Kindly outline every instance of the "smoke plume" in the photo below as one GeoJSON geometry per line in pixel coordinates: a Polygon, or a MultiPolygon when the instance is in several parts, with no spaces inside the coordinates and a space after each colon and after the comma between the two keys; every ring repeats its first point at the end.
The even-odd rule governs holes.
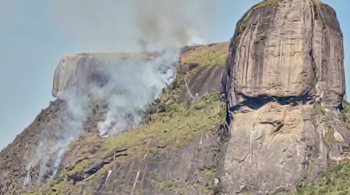
{"type": "Polygon", "coordinates": [[[134,8],[136,17],[136,23],[140,30],[142,38],[148,43],[146,50],[153,51],[157,51],[171,47],[180,47],[186,44],[206,44],[205,40],[199,37],[198,27],[201,31],[205,27],[206,20],[199,20],[204,18],[201,11],[202,6],[209,5],[202,1],[182,1],[184,0],[176,1],[152,0],[147,1],[139,0],[134,0],[130,2],[134,8]]]}
{"type": "Polygon", "coordinates": [[[113,63],[103,66],[96,70],[99,74],[108,79],[108,83],[102,87],[94,85],[93,87],[90,87],[90,94],[94,94],[92,96],[94,104],[98,103],[99,107],[106,107],[106,114],[102,121],[97,124],[101,135],[105,136],[110,135],[115,135],[126,129],[135,129],[142,123],[144,115],[140,111],[144,110],[147,105],[155,99],[158,98],[164,88],[174,80],[177,62],[180,56],[177,50],[166,50],[163,54],[154,60],[147,61],[145,60],[127,60],[117,64],[113,63]]]}
{"type": "Polygon", "coordinates": [[[172,82],[176,74],[176,68],[180,55],[179,48],[185,45],[200,44],[206,43],[205,39],[199,33],[206,29],[205,18],[203,14],[204,6],[212,7],[209,0],[196,0],[192,1],[178,0],[169,1],[159,0],[141,0],[121,1],[113,6],[107,6],[108,10],[94,10],[101,7],[102,2],[89,0],[79,1],[60,0],[52,2],[54,18],[67,29],[67,34],[72,34],[77,38],[87,42],[83,44],[91,51],[130,50],[137,50],[145,52],[161,52],[155,60],[131,59],[117,62],[113,61],[105,62],[103,66],[98,66],[93,72],[103,78],[103,82],[91,82],[84,85],[84,90],[76,86],[82,79],[89,77],[89,72],[81,72],[71,79],[63,94],[58,98],[67,103],[67,108],[61,116],[59,121],[49,123],[43,131],[42,142],[38,145],[35,155],[27,166],[28,174],[24,182],[27,186],[32,180],[29,173],[33,167],[40,165],[38,183],[56,175],[65,152],[73,141],[77,139],[81,133],[88,116],[98,107],[98,112],[104,113],[103,119],[97,124],[101,136],[107,136],[116,135],[125,129],[134,129],[142,125],[143,116],[141,111],[151,102],[159,96],[167,85],[172,82]],[[98,27],[91,28],[98,21],[98,27]],[[93,40],[102,40],[97,43],[93,40]],[[81,18],[85,19],[77,22],[81,18]]]}
{"type": "Polygon", "coordinates": [[[150,42],[148,48],[157,50],[169,47],[181,46],[185,44],[202,43],[211,36],[211,29],[208,23],[213,12],[216,11],[216,1],[208,0],[130,0],[126,1],[120,0],[106,0],[102,2],[93,0],[53,0],[45,2],[49,8],[48,12],[52,14],[51,21],[57,25],[59,30],[64,36],[72,39],[80,44],[80,48],[85,52],[112,52],[141,51],[142,47],[139,43],[140,39],[150,42]]]}
{"type": "Polygon", "coordinates": [[[43,132],[40,136],[40,142],[39,142],[34,155],[27,165],[27,175],[24,181],[24,186],[29,186],[32,182],[39,184],[47,179],[49,179],[56,175],[62,158],[72,141],[79,137],[81,130],[89,112],[88,103],[88,99],[87,97],[71,93],[68,89],[62,98],[62,100],[66,103],[62,113],[56,119],[52,120],[46,125],[42,131],[43,132]],[[36,181],[32,181],[30,173],[38,164],[39,166],[39,174],[36,181]]]}

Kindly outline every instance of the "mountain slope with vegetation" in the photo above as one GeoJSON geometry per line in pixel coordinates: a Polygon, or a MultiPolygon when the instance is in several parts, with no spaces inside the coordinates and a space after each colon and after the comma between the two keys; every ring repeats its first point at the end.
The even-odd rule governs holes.
{"type": "MultiPolygon", "coordinates": [[[[34,165],[28,172],[29,157],[33,155],[42,142],[43,135],[56,139],[62,139],[57,133],[64,122],[61,118],[68,106],[66,101],[57,100],[39,114],[35,121],[5,149],[0,153],[0,193],[33,195],[56,194],[113,195],[117,194],[146,195],[225,195],[250,194],[345,194],[349,192],[347,177],[350,173],[349,149],[350,137],[350,105],[345,100],[345,84],[343,35],[334,10],[328,5],[315,0],[265,0],[251,8],[237,23],[236,30],[230,42],[198,46],[187,46],[181,49],[182,59],[178,65],[176,78],[163,92],[159,98],[140,111],[144,117],[141,126],[135,129],[129,129],[109,137],[100,136],[98,126],[105,106],[93,101],[89,104],[90,114],[85,122],[80,136],[70,144],[68,149],[63,155],[56,175],[49,167],[54,167],[55,161],[49,161],[44,166],[34,165]],[[48,124],[52,124],[49,131],[45,131],[48,124]]],[[[95,73],[89,65],[103,64],[120,58],[120,54],[79,54],[63,58],[61,63],[66,63],[65,67],[89,67],[83,71],[95,73]]],[[[54,84],[54,95],[63,90],[73,74],[69,73],[67,77],[54,84]]]]}

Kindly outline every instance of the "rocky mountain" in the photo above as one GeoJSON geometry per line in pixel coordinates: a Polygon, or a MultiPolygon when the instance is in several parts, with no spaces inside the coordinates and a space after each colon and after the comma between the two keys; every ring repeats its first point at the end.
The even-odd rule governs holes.
{"type": "Polygon", "coordinates": [[[280,188],[293,189],[295,184],[304,181],[312,181],[328,168],[329,158],[337,158],[341,155],[343,146],[349,146],[349,134],[340,112],[341,104],[345,92],[343,36],[333,8],[318,1],[300,0],[292,1],[265,1],[255,6],[243,16],[236,28],[236,32],[232,40],[227,65],[227,79],[224,80],[230,118],[229,127],[231,135],[220,167],[224,189],[228,191],[238,191],[244,188],[251,191],[264,193],[274,191],[280,188]]]}
{"type": "MultiPolygon", "coordinates": [[[[177,60],[168,62],[154,54],[76,54],[63,57],[55,71],[52,95],[59,98],[39,114],[33,123],[20,134],[0,154],[0,194],[97,194],[165,195],[186,194],[196,195],[273,194],[310,194],[345,193],[350,190],[347,180],[350,164],[346,161],[349,144],[350,105],[344,101],[345,87],[343,37],[335,12],[331,7],[317,0],[266,0],[254,6],[242,17],[230,42],[182,48],[177,60]],[[105,67],[111,72],[114,65],[124,60],[133,60],[131,65],[141,60],[142,64],[152,63],[159,58],[163,60],[159,69],[165,76],[169,68],[176,67],[176,77],[142,113],[138,126],[111,134],[110,128],[106,130],[109,134],[101,134],[101,121],[106,118],[108,104],[95,100],[92,91],[86,87],[92,83],[109,94],[126,92],[109,90],[109,83],[116,81],[122,86],[125,81],[106,76],[98,68],[105,67]],[[83,94],[89,100],[84,109],[88,115],[82,117],[80,113],[73,115],[74,119],[84,118],[80,126],[70,120],[70,102],[64,98],[68,89],[73,91],[73,97],[83,94]]],[[[135,82],[134,88],[139,87],[138,78],[134,77],[126,82],[135,82]]],[[[136,121],[132,111],[125,120],[136,121]]],[[[76,106],[87,99],[72,102],[76,106]]],[[[144,88],[152,90],[145,85],[138,93],[143,93],[144,88]]],[[[149,82],[159,83],[147,77],[149,82]]]]}

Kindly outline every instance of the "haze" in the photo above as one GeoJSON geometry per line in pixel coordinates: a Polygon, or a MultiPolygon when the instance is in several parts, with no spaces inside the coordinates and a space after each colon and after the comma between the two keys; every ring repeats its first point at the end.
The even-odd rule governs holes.
{"type": "MultiPolygon", "coordinates": [[[[4,148],[9,143],[26,127],[31,123],[40,111],[48,106],[52,98],[51,93],[53,72],[61,57],[70,53],[93,52],[123,52],[139,50],[138,39],[140,33],[130,22],[134,16],[133,12],[125,8],[131,7],[130,1],[116,0],[95,1],[91,0],[49,0],[34,0],[30,1],[24,0],[11,1],[7,0],[0,0],[0,89],[0,148],[4,148]]],[[[177,25],[191,25],[209,42],[216,42],[227,41],[232,37],[237,20],[254,4],[259,2],[259,0],[238,1],[234,0],[217,0],[214,5],[210,0],[191,0],[193,13],[189,14],[192,18],[184,23],[177,23],[177,25]]],[[[336,10],[344,34],[345,52],[346,58],[345,63],[347,92],[350,86],[350,70],[348,66],[350,57],[350,26],[348,22],[350,18],[348,10],[348,0],[323,0],[336,10]]],[[[171,1],[175,10],[181,10],[184,6],[184,0],[176,1],[171,1]]]]}

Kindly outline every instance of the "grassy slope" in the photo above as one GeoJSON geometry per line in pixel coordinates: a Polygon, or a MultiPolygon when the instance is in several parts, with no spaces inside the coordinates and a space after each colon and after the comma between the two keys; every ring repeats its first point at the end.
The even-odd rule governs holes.
{"type": "MultiPolygon", "coordinates": [[[[146,112],[151,115],[151,123],[138,129],[137,131],[132,131],[121,136],[108,138],[104,143],[105,155],[118,148],[123,147],[131,147],[140,140],[144,141],[146,137],[150,140],[156,140],[157,143],[151,142],[146,144],[155,145],[166,145],[175,139],[179,140],[167,148],[170,149],[175,149],[186,145],[194,136],[199,134],[202,131],[214,126],[218,126],[225,123],[226,117],[225,104],[221,101],[218,93],[208,94],[189,104],[181,105],[177,104],[179,98],[183,89],[180,85],[174,85],[174,83],[181,83],[183,75],[179,74],[173,84],[169,86],[165,93],[161,97],[151,104],[146,112]]],[[[208,64],[215,65],[225,64],[228,51],[229,42],[224,43],[217,44],[210,46],[202,46],[186,53],[184,63],[200,63],[199,67],[191,72],[195,72],[201,67],[208,64]]],[[[137,151],[140,147],[135,147],[134,149],[137,154],[133,157],[150,152],[148,151],[137,151]]],[[[189,73],[190,75],[194,75],[194,73],[189,73]]],[[[139,144],[144,145],[144,142],[139,144]]]]}
{"type": "MultiPolygon", "coordinates": [[[[77,164],[72,170],[62,172],[58,178],[50,182],[40,190],[25,193],[38,195],[45,194],[65,194],[73,190],[73,186],[66,181],[68,176],[80,171],[89,165],[89,161],[97,160],[95,158],[102,158],[118,148],[128,147],[128,156],[117,159],[119,161],[130,161],[146,154],[152,155],[156,153],[161,154],[187,145],[194,137],[202,132],[225,123],[225,105],[220,99],[218,93],[209,94],[190,104],[180,105],[176,103],[180,95],[182,89],[178,86],[170,85],[167,91],[156,101],[150,106],[147,112],[151,114],[151,123],[138,129],[116,137],[111,137],[104,140],[99,138],[93,137],[83,141],[75,143],[75,145],[93,145],[96,143],[103,143],[102,150],[98,157],[83,161],[77,164]],[[163,150],[159,150],[158,145],[166,145],[171,144],[163,150]],[[172,142],[174,139],[179,141],[172,142]]],[[[308,186],[299,187],[295,194],[312,195],[324,194],[337,195],[350,194],[350,162],[346,161],[336,164],[335,162],[326,173],[312,185],[308,186]]],[[[194,72],[204,65],[213,64],[222,65],[226,59],[229,42],[217,45],[200,47],[186,54],[185,63],[199,63],[200,65],[194,72]]],[[[343,105],[344,109],[342,113],[347,126],[350,127],[350,104],[344,101],[343,105]]],[[[105,167],[91,177],[102,177],[108,167],[105,167]]],[[[184,75],[178,75],[175,83],[179,83],[184,75]]],[[[320,108],[315,111],[323,112],[320,108]]],[[[276,193],[277,194],[286,194],[286,192],[276,193]]],[[[168,185],[165,181],[162,185],[168,185]]]]}
{"type": "Polygon", "coordinates": [[[228,54],[228,50],[230,42],[226,42],[222,43],[203,46],[200,47],[188,52],[185,56],[184,64],[185,63],[199,63],[199,66],[202,67],[208,65],[225,65],[226,63],[226,59],[228,54]]]}
{"type": "MultiPolygon", "coordinates": [[[[119,136],[111,137],[104,139],[96,137],[92,137],[82,141],[74,143],[70,148],[89,146],[75,156],[77,159],[82,158],[86,159],[76,164],[72,170],[63,170],[56,179],[44,186],[40,191],[35,190],[24,193],[27,194],[34,194],[38,195],[45,194],[66,194],[73,191],[73,186],[66,181],[68,177],[82,171],[91,164],[108,156],[116,150],[122,148],[127,148],[127,156],[119,157],[113,162],[103,168],[86,180],[103,177],[103,175],[113,163],[120,162],[128,162],[146,155],[151,158],[185,146],[189,144],[191,140],[202,132],[218,128],[221,125],[226,123],[226,103],[220,100],[220,93],[213,93],[207,94],[193,102],[185,104],[177,104],[179,98],[183,87],[174,83],[180,83],[184,76],[179,73],[176,79],[161,96],[161,97],[152,103],[145,112],[151,119],[150,123],[140,128],[123,134],[119,136]],[[87,150],[101,144],[100,150],[95,156],[91,156],[87,150]],[[161,149],[157,146],[167,146],[161,149]]],[[[213,64],[225,64],[229,43],[223,43],[211,46],[203,46],[190,51],[186,54],[185,63],[198,63],[201,65],[188,74],[192,75],[203,65],[213,64]]]]}

